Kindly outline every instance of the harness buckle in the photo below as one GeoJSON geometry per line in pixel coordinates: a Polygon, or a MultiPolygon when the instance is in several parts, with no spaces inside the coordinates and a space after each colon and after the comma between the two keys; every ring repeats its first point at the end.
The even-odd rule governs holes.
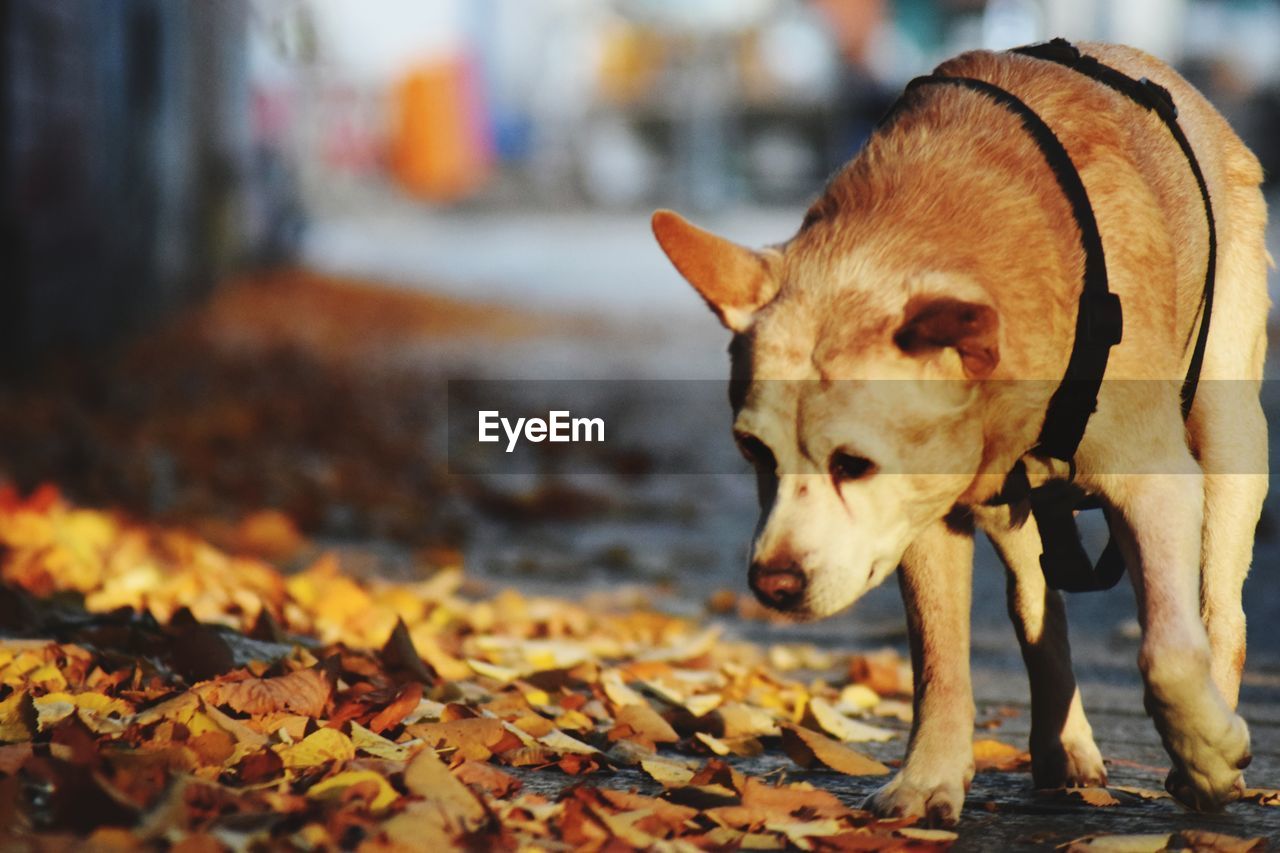
{"type": "Polygon", "coordinates": [[[1120,299],[1118,295],[1108,290],[1091,290],[1086,294],[1083,304],[1087,309],[1079,319],[1086,324],[1086,333],[1093,344],[1100,346],[1110,347],[1120,343],[1123,335],[1123,313],[1120,299]]]}

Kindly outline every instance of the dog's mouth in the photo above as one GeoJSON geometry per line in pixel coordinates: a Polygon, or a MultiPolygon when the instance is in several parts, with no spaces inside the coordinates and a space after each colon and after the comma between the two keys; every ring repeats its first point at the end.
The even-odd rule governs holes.
{"type": "Polygon", "coordinates": [[[834,590],[830,588],[830,578],[825,586],[820,580],[815,582],[814,576],[794,565],[779,569],[765,570],[753,565],[749,573],[749,586],[759,602],[773,612],[793,622],[808,622],[830,617],[850,607],[889,573],[894,561],[882,558],[872,562],[862,579],[861,584],[839,583],[834,590]],[[849,594],[856,585],[857,591],[849,594]]]}

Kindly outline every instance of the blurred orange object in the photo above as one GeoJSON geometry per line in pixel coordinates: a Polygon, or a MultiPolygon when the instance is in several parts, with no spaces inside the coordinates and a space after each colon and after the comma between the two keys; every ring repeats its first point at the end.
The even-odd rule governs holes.
{"type": "Polygon", "coordinates": [[[473,76],[467,63],[457,58],[420,66],[411,71],[397,87],[394,97],[398,122],[392,144],[392,171],[403,186],[411,192],[434,201],[453,202],[474,194],[488,178],[491,160],[491,147],[484,131],[481,107],[473,76]]]}

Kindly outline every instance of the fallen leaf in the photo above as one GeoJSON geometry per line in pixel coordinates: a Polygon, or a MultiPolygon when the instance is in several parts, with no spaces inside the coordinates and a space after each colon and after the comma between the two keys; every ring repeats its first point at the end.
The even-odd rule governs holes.
{"type": "Polygon", "coordinates": [[[654,743],[677,743],[680,737],[665,719],[646,704],[626,705],[619,708],[616,717],[616,724],[628,726],[642,737],[654,743]]]}
{"type": "Polygon", "coordinates": [[[910,664],[901,657],[895,650],[885,649],[880,651],[857,655],[851,658],[849,665],[849,677],[853,683],[865,685],[881,696],[912,696],[913,684],[910,664]]]}
{"type": "Polygon", "coordinates": [[[716,710],[722,729],[721,735],[726,738],[777,736],[780,732],[777,719],[763,709],[736,702],[727,702],[716,710]]]}
{"type": "Polygon", "coordinates": [[[387,808],[400,797],[383,776],[373,770],[349,770],[324,779],[307,790],[307,797],[326,799],[336,797],[345,797],[354,789],[361,789],[361,799],[368,803],[370,808],[377,811],[387,808]]]}
{"type": "Polygon", "coordinates": [[[839,697],[839,704],[858,712],[870,711],[881,702],[881,697],[873,690],[865,684],[854,683],[846,686],[841,690],[839,697]]]}
{"type": "Polygon", "coordinates": [[[491,718],[479,717],[434,723],[415,723],[406,728],[413,737],[419,738],[428,745],[437,749],[448,748],[456,749],[461,757],[474,760],[486,760],[496,751],[519,746],[519,741],[505,729],[502,721],[491,718]]]}
{"type": "Polygon", "coordinates": [[[622,673],[615,669],[609,669],[601,673],[600,684],[609,700],[618,706],[648,706],[647,702],[642,695],[628,686],[623,678],[622,673]]]}
{"type": "Polygon", "coordinates": [[[695,733],[695,738],[702,743],[716,755],[721,756],[727,756],[732,754],[732,749],[720,739],[703,732],[695,733]]]}
{"type": "Polygon", "coordinates": [[[1280,790],[1274,789],[1250,788],[1246,789],[1242,797],[1242,801],[1249,802],[1259,805],[1268,806],[1280,806],[1280,790]]]}
{"type": "Polygon", "coordinates": [[[1108,807],[1120,805],[1121,801],[1111,794],[1106,788],[1096,787],[1070,787],[1054,790],[1039,792],[1047,796],[1064,796],[1081,800],[1090,806],[1099,807],[1108,807]]]}
{"type": "Polygon", "coordinates": [[[832,818],[849,816],[852,812],[836,796],[828,791],[817,789],[805,783],[795,783],[787,785],[772,785],[753,777],[746,777],[741,788],[742,805],[753,812],[753,820],[768,819],[785,819],[801,814],[832,818]]]}
{"type": "Polygon", "coordinates": [[[409,713],[416,709],[422,697],[423,691],[422,684],[417,682],[408,682],[401,687],[395,699],[381,710],[369,721],[368,728],[373,732],[379,734],[388,729],[399,724],[409,713]]]}
{"type": "Polygon", "coordinates": [[[350,726],[350,739],[355,750],[379,758],[395,761],[403,761],[411,757],[417,748],[421,746],[421,741],[416,739],[410,743],[397,743],[390,740],[365,728],[358,723],[352,722],[350,726]]]}
{"type": "MultiPolygon", "coordinates": [[[[405,770],[404,783],[409,792],[426,802],[414,806],[413,813],[428,815],[442,826],[454,832],[470,831],[476,829],[486,820],[487,814],[483,805],[466,785],[452,774],[432,749],[424,749],[413,759],[405,770]]],[[[420,835],[410,843],[420,843],[425,836],[420,835]]],[[[396,834],[389,824],[388,831],[394,838],[396,834]]],[[[414,821],[410,819],[404,822],[411,825],[414,821]]]]}
{"type": "Polygon", "coordinates": [[[466,784],[499,799],[506,799],[521,789],[522,783],[519,779],[488,764],[475,761],[464,761],[452,770],[455,777],[466,784]]]}
{"type": "Polygon", "coordinates": [[[846,717],[824,700],[815,696],[809,703],[809,709],[817,723],[829,734],[846,743],[887,741],[895,737],[896,733],[890,730],[866,724],[846,717]]]}
{"type": "Polygon", "coordinates": [[[252,753],[243,758],[235,768],[235,775],[243,785],[256,785],[279,777],[284,772],[284,762],[276,751],[269,749],[264,749],[257,752],[252,753]]]}
{"type": "Polygon", "coordinates": [[[1029,753],[1002,742],[990,739],[982,739],[974,742],[973,746],[975,765],[975,772],[992,771],[1009,771],[1026,769],[1030,763],[1029,753]]]}
{"type": "Polygon", "coordinates": [[[288,768],[310,768],[330,761],[343,762],[355,757],[355,748],[347,735],[335,729],[321,728],[296,743],[277,748],[284,766],[288,768]]]}
{"type": "MultiPolygon", "coordinates": [[[[1107,789],[1113,792],[1118,792],[1130,795],[1145,800],[1171,799],[1171,797],[1167,792],[1160,790],[1148,789],[1137,787],[1111,784],[1107,786],[1107,789]]],[[[1246,791],[1246,799],[1248,795],[1248,791],[1246,791]]]]}
{"type": "Polygon", "coordinates": [[[687,784],[693,777],[695,771],[687,765],[667,758],[656,757],[641,761],[641,768],[653,779],[666,787],[681,786],[687,784]]]}
{"type": "Polygon", "coordinates": [[[785,725],[782,732],[783,749],[791,759],[804,768],[810,768],[816,763],[820,763],[832,769],[852,776],[885,775],[891,771],[887,766],[821,734],[793,725],[785,725]]]}
{"type": "Polygon", "coordinates": [[[599,750],[558,730],[556,730],[537,739],[541,745],[555,752],[565,755],[571,754],[584,755],[598,755],[599,750]]]}
{"type": "Polygon", "coordinates": [[[895,831],[894,835],[913,840],[944,844],[951,844],[959,839],[959,833],[947,830],[918,827],[903,827],[895,831]]]}
{"type": "Polygon", "coordinates": [[[196,687],[197,692],[211,704],[227,706],[238,712],[253,715],[289,712],[310,717],[322,716],[331,695],[331,686],[327,678],[315,669],[303,669],[286,675],[263,679],[250,677],[233,680],[218,680],[196,687]]]}

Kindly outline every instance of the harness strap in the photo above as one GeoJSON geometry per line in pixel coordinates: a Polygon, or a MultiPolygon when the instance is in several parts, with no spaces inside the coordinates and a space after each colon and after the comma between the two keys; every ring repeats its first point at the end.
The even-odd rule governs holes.
{"type": "Polygon", "coordinates": [[[973,78],[932,75],[915,78],[906,87],[907,93],[926,85],[954,85],[982,93],[1019,117],[1024,128],[1036,143],[1070,205],[1079,231],[1084,252],[1084,272],[1073,348],[1062,380],[1049,402],[1035,452],[1070,463],[1082,439],[1089,419],[1095,410],[1111,347],[1120,342],[1123,329],[1120,299],[1109,290],[1105,256],[1100,233],[1086,189],[1067,151],[1049,126],[1025,103],[1009,92],[989,82],[973,78]]]}
{"type": "MultiPolygon", "coordinates": [[[[1217,245],[1216,222],[1207,184],[1193,149],[1178,121],[1177,107],[1169,91],[1148,78],[1135,79],[1086,54],[1064,39],[1058,38],[1047,43],[1017,48],[1013,52],[1063,65],[1089,77],[1124,95],[1139,106],[1157,115],[1180,148],[1196,181],[1205,211],[1207,230],[1207,252],[1205,280],[1199,311],[1199,327],[1181,390],[1181,411],[1185,421],[1193,407],[1207,344],[1215,288],[1217,245]]],[[[1098,502],[1089,500],[1074,504],[1059,491],[1044,487],[1029,494],[1031,507],[1041,536],[1043,549],[1041,564],[1049,586],[1069,592],[1097,591],[1113,588],[1127,568],[1115,538],[1111,537],[1091,572],[1087,571],[1091,563],[1081,544],[1075,521],[1075,511],[1098,507],[1098,502]]]]}
{"type": "Polygon", "coordinates": [[[1206,180],[1191,145],[1178,121],[1178,110],[1170,92],[1164,87],[1147,78],[1135,79],[1080,51],[1076,46],[1061,37],[1049,42],[1016,48],[1012,52],[1056,63],[1070,68],[1108,86],[1159,117],[1181,150],[1196,181],[1204,208],[1207,225],[1207,259],[1204,288],[1199,309],[1199,327],[1181,392],[1183,420],[1189,417],[1195,398],[1206,349],[1215,287],[1217,247],[1216,221],[1206,180]]]}
{"type": "MultiPolygon", "coordinates": [[[[931,84],[955,85],[982,93],[1017,115],[1039,148],[1070,205],[1080,233],[1085,265],[1073,348],[1063,378],[1049,402],[1039,438],[1032,452],[1071,463],[1095,409],[1111,348],[1121,340],[1124,331],[1119,297],[1109,290],[1103,245],[1087,192],[1069,155],[1047,124],[1018,97],[986,81],[971,78],[931,75],[912,80],[906,92],[931,84]]],[[[1094,567],[1081,543],[1074,519],[1075,510],[1098,507],[1097,501],[1081,501],[1063,484],[1051,484],[1031,489],[1024,464],[1020,461],[1008,476],[1000,494],[989,503],[1029,504],[1042,540],[1041,566],[1050,587],[1072,592],[1104,590],[1114,586],[1125,571],[1125,562],[1113,537],[1094,567]]],[[[1146,78],[1137,80],[1085,54],[1061,38],[1047,43],[1015,49],[1015,53],[1062,64],[1112,88],[1161,118],[1186,158],[1203,200],[1208,228],[1207,270],[1199,312],[1199,328],[1181,391],[1182,414],[1185,420],[1192,410],[1207,343],[1216,271],[1217,235],[1209,190],[1193,149],[1177,121],[1177,108],[1168,90],[1146,78]]],[[[901,99],[880,122],[887,125],[903,106],[901,99]]]]}

